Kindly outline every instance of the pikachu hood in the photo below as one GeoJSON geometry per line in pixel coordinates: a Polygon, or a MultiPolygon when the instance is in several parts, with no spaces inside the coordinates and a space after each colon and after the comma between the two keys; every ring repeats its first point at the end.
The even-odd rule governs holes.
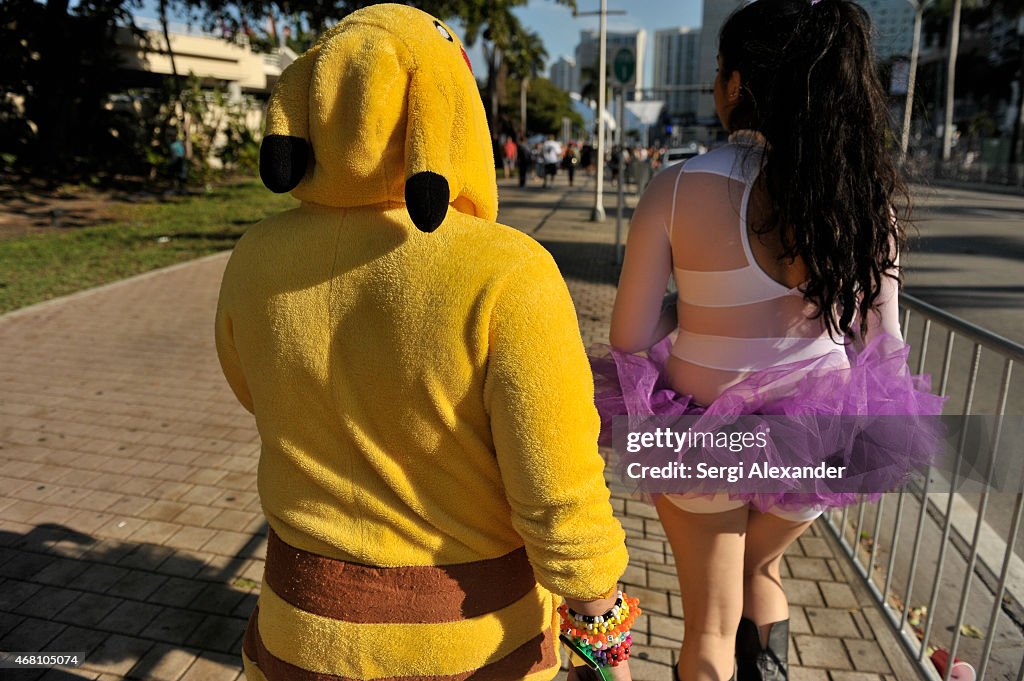
{"type": "Polygon", "coordinates": [[[277,193],[289,192],[300,201],[341,208],[374,205],[391,201],[406,202],[411,220],[421,231],[431,232],[441,224],[449,208],[493,222],[497,215],[497,192],[492,151],[486,117],[468,57],[459,39],[446,25],[418,9],[388,3],[364,8],[348,16],[284,71],[271,96],[260,158],[260,176],[268,188],[277,193]]]}
{"type": "Polygon", "coordinates": [[[262,444],[256,485],[269,528],[264,580],[244,638],[243,659],[248,681],[306,678],[449,681],[470,678],[547,681],[559,670],[557,603],[561,595],[587,600],[611,594],[627,562],[623,530],[613,515],[597,444],[599,420],[593,401],[593,384],[571,298],[552,256],[530,236],[496,222],[496,178],[482,103],[462,47],[444,24],[406,5],[375,5],[350,15],[284,72],[271,98],[260,175],[271,190],[291,193],[303,203],[246,229],[225,269],[216,318],[217,350],[228,384],[255,419],[262,444]]]}

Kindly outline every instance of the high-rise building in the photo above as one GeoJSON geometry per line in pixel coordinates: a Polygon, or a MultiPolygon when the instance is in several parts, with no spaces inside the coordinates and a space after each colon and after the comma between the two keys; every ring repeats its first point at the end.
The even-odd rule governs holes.
{"type": "Polygon", "coordinates": [[[705,91],[698,94],[697,115],[699,121],[711,122],[717,119],[713,95],[713,86],[716,76],[719,33],[722,25],[731,13],[744,4],[746,0],[704,0],[701,35],[699,52],[698,81],[705,91]]]}
{"type": "Polygon", "coordinates": [[[859,0],[859,3],[870,15],[873,26],[873,41],[877,61],[887,61],[895,57],[909,57],[912,49],[915,8],[906,0],[859,0]]]}
{"type": "Polygon", "coordinates": [[[699,50],[701,35],[699,28],[679,27],[655,31],[653,81],[654,97],[665,101],[668,113],[671,117],[695,117],[697,112],[698,91],[674,91],[668,88],[663,92],[656,92],[660,88],[667,88],[698,85],[699,50]]]}
{"type": "MultiPolygon", "coordinates": [[[[642,30],[631,32],[607,32],[606,56],[608,60],[610,74],[611,64],[617,49],[623,46],[631,47],[634,51],[636,56],[636,79],[635,90],[641,90],[645,87],[644,76],[646,44],[646,31],[642,30]]],[[[580,88],[586,87],[588,80],[597,78],[597,66],[599,58],[599,31],[585,30],[580,33],[580,43],[576,46],[575,57],[580,88]]],[[[626,96],[630,99],[642,97],[626,96]]]]}
{"type": "Polygon", "coordinates": [[[575,59],[569,57],[561,56],[549,67],[550,79],[555,86],[567,92],[579,92],[579,77],[575,59]]]}

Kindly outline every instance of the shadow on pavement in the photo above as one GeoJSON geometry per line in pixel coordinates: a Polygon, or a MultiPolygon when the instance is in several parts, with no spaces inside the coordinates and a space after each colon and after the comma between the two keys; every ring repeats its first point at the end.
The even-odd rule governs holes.
{"type": "MultiPolygon", "coordinates": [[[[265,522],[236,555],[212,567],[202,560],[164,546],[96,538],[57,524],[40,524],[25,534],[0,531],[0,650],[31,652],[85,652],[85,668],[137,679],[150,679],[167,675],[167,667],[181,666],[180,674],[199,656],[224,667],[241,669],[240,648],[244,628],[258,596],[259,576],[240,577],[254,558],[262,559],[266,530],[265,522]]],[[[80,678],[60,670],[30,669],[16,671],[4,669],[0,676],[7,679],[80,678]]]]}
{"type": "Polygon", "coordinates": [[[1024,286],[977,286],[973,287],[953,286],[906,286],[906,292],[939,308],[947,309],[968,308],[1019,308],[1022,296],[1024,296],[1024,286]]]}
{"type": "Polygon", "coordinates": [[[564,278],[568,280],[579,280],[591,283],[617,285],[619,270],[615,263],[615,248],[613,244],[586,242],[554,241],[540,240],[539,243],[552,254],[564,278]]]}
{"type": "Polygon", "coordinates": [[[981,255],[997,257],[1014,261],[1024,260],[1024,238],[1016,238],[996,236],[974,235],[967,234],[962,236],[924,236],[911,239],[910,245],[913,252],[927,253],[981,255]]]}

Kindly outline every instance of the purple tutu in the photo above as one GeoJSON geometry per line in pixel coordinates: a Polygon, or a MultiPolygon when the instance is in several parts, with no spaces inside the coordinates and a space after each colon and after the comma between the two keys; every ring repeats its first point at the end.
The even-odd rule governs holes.
{"type": "MultiPolygon", "coordinates": [[[[595,380],[595,402],[601,417],[601,444],[612,444],[612,421],[621,431],[624,424],[632,432],[653,421],[664,423],[667,417],[683,417],[697,431],[716,431],[740,420],[747,424],[760,418],[772,431],[772,441],[783,444],[760,451],[760,465],[772,467],[814,467],[825,463],[845,470],[841,482],[826,480],[730,484],[723,481],[675,482],[674,486],[633,484],[625,471],[628,458],[620,455],[617,467],[627,485],[642,493],[727,493],[730,498],[747,502],[759,510],[842,506],[865,499],[872,500],[905,484],[911,473],[935,462],[942,447],[942,429],[939,418],[945,398],[930,393],[930,377],[911,374],[907,362],[909,347],[904,341],[882,334],[857,351],[847,344],[849,368],[822,367],[816,358],[753,372],[726,390],[707,407],[671,389],[665,369],[672,341],[666,337],[643,356],[620,352],[605,345],[594,346],[589,353],[595,380]]],[[[724,467],[737,464],[737,455],[727,450],[692,447],[678,456],[680,462],[724,467]]]]}

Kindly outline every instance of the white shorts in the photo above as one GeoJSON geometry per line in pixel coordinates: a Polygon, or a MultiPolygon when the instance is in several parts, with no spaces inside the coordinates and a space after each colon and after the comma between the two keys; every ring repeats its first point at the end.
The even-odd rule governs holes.
{"type": "MultiPolygon", "coordinates": [[[[664,496],[675,505],[686,512],[698,514],[707,514],[718,513],[735,510],[748,505],[745,501],[729,499],[728,494],[720,492],[712,496],[699,494],[665,494],[664,496]]],[[[792,522],[807,522],[815,519],[823,513],[824,507],[810,506],[796,509],[786,509],[775,507],[768,509],[767,513],[792,522]]]]}

